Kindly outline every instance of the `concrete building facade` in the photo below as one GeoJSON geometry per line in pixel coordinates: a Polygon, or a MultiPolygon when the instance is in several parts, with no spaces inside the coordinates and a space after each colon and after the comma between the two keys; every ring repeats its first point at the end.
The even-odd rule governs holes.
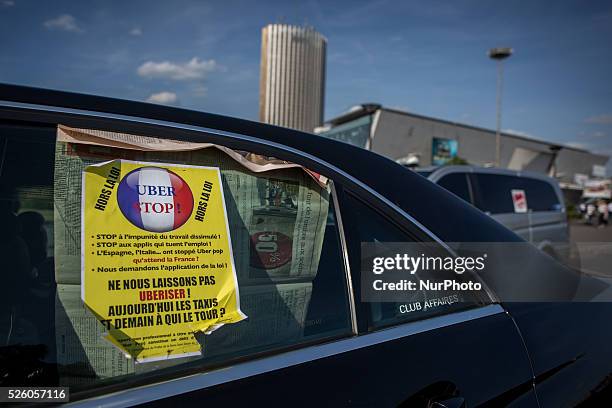
{"type": "Polygon", "coordinates": [[[260,80],[259,115],[260,121],[276,125],[310,132],[322,124],[323,118],[326,62],[326,39],[312,28],[278,24],[270,24],[262,29],[260,80]]]}
{"type": "MultiPolygon", "coordinates": [[[[463,162],[479,166],[491,166],[495,161],[496,150],[495,131],[477,127],[386,108],[376,104],[365,104],[357,106],[346,113],[328,121],[324,127],[318,129],[317,132],[329,137],[364,147],[404,164],[418,162],[418,167],[463,162]]],[[[557,179],[565,190],[579,192],[585,179],[602,178],[601,172],[610,157],[578,148],[508,133],[501,133],[501,160],[500,167],[516,170],[527,170],[546,174],[557,179]]]]}

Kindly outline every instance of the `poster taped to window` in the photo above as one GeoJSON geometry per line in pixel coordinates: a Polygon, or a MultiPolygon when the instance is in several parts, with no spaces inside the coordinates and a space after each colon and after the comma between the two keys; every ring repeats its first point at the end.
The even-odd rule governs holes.
{"type": "Polygon", "coordinates": [[[82,299],[107,330],[107,339],[139,362],[200,354],[200,345],[193,335],[197,332],[210,332],[224,324],[238,322],[246,317],[240,310],[239,293],[219,168],[114,160],[84,168],[83,179],[81,251],[82,255],[82,299]]]}
{"type": "Polygon", "coordinates": [[[524,190],[520,189],[512,189],[511,194],[515,213],[526,213],[528,209],[526,195],[524,190]]]}

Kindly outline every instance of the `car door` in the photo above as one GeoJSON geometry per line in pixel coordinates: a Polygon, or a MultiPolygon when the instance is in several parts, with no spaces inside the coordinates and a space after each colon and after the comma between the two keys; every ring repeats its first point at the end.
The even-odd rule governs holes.
{"type": "MultiPolygon", "coordinates": [[[[432,402],[455,398],[461,399],[469,406],[489,403],[494,405],[535,404],[535,398],[531,390],[529,361],[518,332],[512,320],[499,306],[494,304],[484,305],[464,299],[463,307],[455,309],[451,306],[427,313],[422,310],[410,311],[403,302],[361,303],[361,332],[375,334],[420,324],[426,325],[444,319],[451,320],[474,313],[481,317],[462,319],[447,327],[433,326],[429,331],[372,347],[371,351],[377,360],[368,363],[400,372],[404,366],[418,367],[418,373],[411,377],[412,371],[403,374],[408,381],[400,386],[395,382],[387,392],[397,395],[394,402],[402,401],[408,406],[425,401],[432,402]],[[481,374],[489,370],[496,371],[495,380],[491,381],[481,374]],[[453,338],[452,345],[445,347],[447,335],[453,338]],[[508,350],[509,354],[498,353],[500,349],[508,350]],[[480,316],[483,311],[489,316],[480,316]],[[506,367],[498,371],[495,367],[506,367]]],[[[429,241],[435,237],[415,226],[410,220],[384,209],[385,205],[375,198],[355,194],[349,191],[343,195],[343,215],[353,273],[361,271],[359,254],[363,243],[373,242],[412,243],[422,240],[429,241]]],[[[354,277],[354,282],[363,283],[362,279],[354,277]]]]}
{"type": "MultiPolygon", "coordinates": [[[[325,182],[298,166],[282,163],[277,169],[261,171],[262,156],[248,162],[246,153],[211,147],[192,152],[182,150],[150,152],[124,148],[137,135],[111,134],[123,144],[117,148],[100,133],[95,144],[80,142],[94,129],[58,128],[51,117],[47,123],[0,121],[1,170],[0,175],[0,201],[5,228],[2,249],[11,261],[3,263],[0,279],[10,296],[4,296],[0,328],[5,343],[0,349],[3,386],[69,386],[71,400],[96,405],[113,402],[126,406],[180,394],[193,389],[194,373],[204,374],[201,389],[313,360],[319,354],[309,346],[355,336],[353,305],[336,216],[335,186],[331,180],[325,182]],[[108,306],[122,325],[133,321],[124,316],[147,319],[150,314],[161,319],[146,335],[151,342],[138,341],[143,350],[171,352],[177,345],[164,345],[169,337],[177,342],[189,337],[190,333],[166,333],[160,328],[176,323],[167,321],[178,310],[217,310],[217,300],[183,296],[198,287],[189,280],[190,271],[199,270],[193,277],[210,277],[211,267],[218,281],[228,273],[227,264],[219,266],[206,251],[214,237],[211,222],[227,221],[240,308],[246,319],[204,333],[196,330],[193,336],[204,352],[141,360],[133,349],[119,347],[99,314],[105,312],[82,300],[86,280],[99,273],[109,281],[92,289],[109,298],[116,278],[128,295],[141,298],[137,312],[116,312],[136,308],[132,296],[123,304],[108,306]],[[98,207],[99,202],[88,209],[88,192],[83,182],[91,170],[122,168],[131,163],[141,167],[118,178],[114,188],[107,178],[103,187],[116,192],[104,200],[105,205],[122,204],[121,192],[131,193],[131,176],[136,171],[171,168],[175,177],[182,177],[183,185],[172,182],[172,188],[181,189],[182,197],[174,198],[173,204],[190,213],[188,222],[215,217],[209,200],[206,215],[188,208],[194,196],[202,209],[202,200],[214,191],[188,184],[189,171],[219,169],[225,208],[219,219],[202,224],[203,239],[183,235],[180,224],[155,233],[160,224],[132,226],[134,212],[114,211],[108,223],[90,237],[110,235],[110,224],[124,225],[128,229],[100,245],[86,244],[81,229],[98,207]],[[90,269],[80,266],[89,252],[131,261],[115,263],[121,270],[110,271],[95,262],[90,269]],[[125,284],[140,281],[148,283],[141,288],[157,287],[156,295],[169,293],[158,288],[171,288],[171,298],[164,297],[153,303],[125,284]],[[137,392],[138,386],[157,384],[174,380],[171,390],[157,393],[152,387],[137,392]],[[170,256],[179,258],[172,268],[154,268],[158,264],[171,265],[170,256]],[[114,393],[114,399],[88,401],[90,397],[102,398],[114,393]],[[307,350],[291,357],[285,354],[294,349],[307,350]],[[155,270],[167,271],[151,281],[155,270]],[[117,248],[136,248],[118,254],[117,248]],[[135,244],[127,247],[128,234],[135,244]],[[131,274],[143,262],[148,265],[131,274]],[[61,132],[72,141],[61,140],[61,132]],[[166,302],[176,297],[185,300],[166,302]]],[[[141,198],[138,214],[148,213],[148,207],[141,198]]],[[[226,400],[238,395],[246,401],[251,397],[244,394],[225,394],[226,400]]],[[[214,279],[201,280],[202,286],[215,285],[214,279]]],[[[160,142],[144,134],[138,140],[160,142]]],[[[150,191],[146,200],[154,200],[150,191]]]]}
{"type": "MultiPolygon", "coordinates": [[[[42,227],[47,237],[45,260],[37,260],[37,271],[52,271],[27,280],[21,278],[32,270],[36,245],[43,235],[27,236],[17,230],[5,237],[5,250],[12,251],[15,264],[6,265],[18,279],[8,282],[16,296],[9,310],[20,309],[18,326],[19,354],[32,361],[37,373],[43,373],[37,384],[70,384],[84,405],[163,405],[217,403],[308,405],[321,402],[331,405],[424,406],[436,400],[470,404],[535,404],[529,359],[513,321],[498,304],[479,305],[459,310],[441,310],[439,314],[402,318],[394,308],[389,319],[378,319],[373,306],[359,301],[359,242],[415,240],[415,227],[409,217],[359,181],[309,157],[257,140],[257,134],[242,138],[191,128],[182,131],[174,125],[136,123],[115,118],[103,119],[76,112],[54,114],[52,108],[32,116],[21,110],[19,117],[27,122],[16,121],[13,107],[2,122],[4,194],[6,220],[42,227]],[[204,340],[213,351],[203,359],[193,358],[134,366],[120,353],[109,351],[109,345],[98,342],[100,331],[70,289],[60,285],[79,286],[79,281],[56,281],[68,264],[60,262],[62,251],[68,250],[69,231],[57,229],[56,222],[75,222],[74,213],[57,211],[58,201],[78,198],[77,184],[61,184],[79,179],[66,170],[64,160],[80,155],[82,146],[74,148],[56,143],[56,125],[60,123],[105,131],[123,131],[143,138],[148,136],[213,143],[236,150],[275,156],[313,169],[329,177],[332,183],[323,192],[297,168],[291,168],[309,185],[303,197],[326,197],[327,216],[319,218],[321,248],[315,272],[299,281],[264,282],[275,287],[270,295],[251,288],[250,301],[243,302],[252,319],[235,330],[218,331],[220,336],[204,340]],[[49,293],[26,308],[18,298],[35,291],[50,278],[49,293]],[[301,301],[289,300],[278,285],[302,285],[301,301]],[[27,203],[28,213],[37,212],[43,217],[23,215],[16,202],[27,203]],[[46,322],[44,331],[35,330],[37,318],[46,322]],[[67,310],[69,295],[74,300],[75,310],[67,310]],[[54,311],[49,317],[42,311],[54,311]],[[50,277],[55,269],[55,283],[50,277]]],[[[259,176],[241,169],[240,175],[252,180],[253,188],[265,187],[264,205],[294,206],[290,187],[278,182],[283,177],[259,176]]],[[[96,162],[140,153],[110,146],[85,146],[89,160],[96,162]]],[[[195,165],[193,158],[149,155],[146,160],[195,165]]],[[[226,168],[229,162],[219,163],[219,155],[208,159],[208,164],[226,168]]],[[[260,226],[266,233],[273,226],[262,213],[260,226]]]]}

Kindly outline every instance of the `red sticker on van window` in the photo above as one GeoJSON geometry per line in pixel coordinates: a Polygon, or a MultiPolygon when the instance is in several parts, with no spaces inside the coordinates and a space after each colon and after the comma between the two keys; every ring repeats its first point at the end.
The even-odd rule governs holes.
{"type": "Polygon", "coordinates": [[[512,199],[514,207],[514,211],[517,213],[527,213],[527,200],[526,195],[524,190],[514,189],[511,191],[512,199]]]}

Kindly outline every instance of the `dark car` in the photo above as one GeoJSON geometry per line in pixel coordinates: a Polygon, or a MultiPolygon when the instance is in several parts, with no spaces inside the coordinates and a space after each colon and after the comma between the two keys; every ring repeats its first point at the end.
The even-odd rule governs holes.
{"type": "MultiPolygon", "coordinates": [[[[574,285],[575,275],[535,249],[529,254],[531,268],[488,279],[484,295],[465,295],[460,303],[408,313],[406,303],[362,301],[362,243],[427,243],[453,258],[457,253],[448,243],[467,242],[521,244],[522,239],[474,207],[422,177],[381,156],[347,144],[301,132],[222,116],[136,102],[16,86],[0,85],[0,197],[2,204],[2,297],[0,365],[2,386],[70,386],[70,401],[82,406],[186,405],[361,406],[459,407],[464,406],[569,406],[606,401],[612,370],[612,310],[607,303],[570,303],[556,297],[543,302],[516,302],[508,288],[514,276],[546,281],[549,286],[574,285]],[[85,253],[83,227],[88,211],[81,208],[83,169],[103,165],[111,160],[139,161],[220,169],[243,312],[249,318],[196,337],[202,353],[138,362],[103,338],[108,329],[81,301],[85,253]],[[138,147],[153,141],[159,145],[171,140],[174,150],[138,147]],[[181,143],[212,144],[193,150],[180,150],[181,143]],[[275,171],[253,171],[261,164],[280,165],[275,171]]],[[[101,190],[99,198],[105,203],[112,195],[101,190]]],[[[204,199],[198,199],[194,211],[202,211],[204,199]]],[[[101,284],[100,294],[110,289],[101,284]]]]}

